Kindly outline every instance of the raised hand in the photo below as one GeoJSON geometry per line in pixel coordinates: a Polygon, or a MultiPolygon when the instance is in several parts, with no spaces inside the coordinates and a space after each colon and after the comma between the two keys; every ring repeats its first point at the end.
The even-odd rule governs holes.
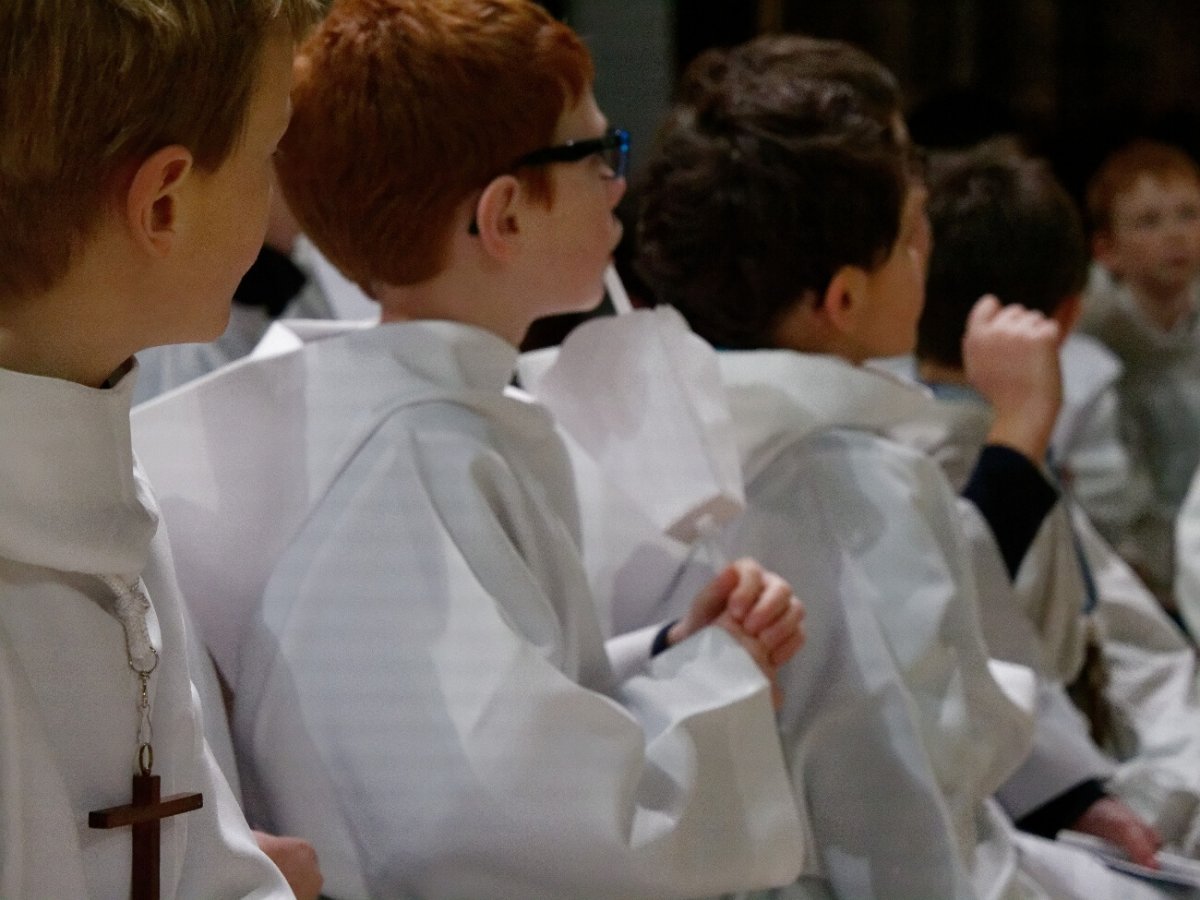
{"type": "Polygon", "coordinates": [[[1058,324],[1041,313],[1013,304],[1005,306],[994,296],[986,295],[977,302],[969,316],[963,342],[964,369],[968,380],[992,405],[995,415],[988,443],[1004,444],[1022,453],[1036,463],[1043,462],[1062,400],[1062,380],[1058,353],[1061,337],[1058,324]]]}

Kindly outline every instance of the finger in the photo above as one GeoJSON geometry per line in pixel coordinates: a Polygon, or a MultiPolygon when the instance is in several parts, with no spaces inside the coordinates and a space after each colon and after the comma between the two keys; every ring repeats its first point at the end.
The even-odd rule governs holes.
{"type": "Polygon", "coordinates": [[[749,634],[756,636],[764,629],[786,614],[793,602],[797,603],[792,592],[790,584],[772,573],[765,573],[761,592],[742,622],[743,626],[749,634]]]}
{"type": "Polygon", "coordinates": [[[1120,842],[1133,862],[1151,868],[1158,868],[1156,853],[1158,846],[1156,831],[1139,823],[1128,823],[1121,829],[1123,838],[1120,842]]]}
{"type": "Polygon", "coordinates": [[[1061,328],[1059,323],[1052,319],[1043,317],[1037,326],[1037,332],[1039,335],[1056,342],[1061,334],[1061,328]]]}
{"type": "Polygon", "coordinates": [[[731,564],[723,570],[698,594],[693,602],[691,615],[700,622],[708,623],[722,611],[731,593],[739,583],[741,576],[735,565],[731,564]]]}
{"type": "Polygon", "coordinates": [[[1001,307],[991,319],[991,324],[998,327],[1014,328],[1031,321],[1039,314],[1032,312],[1019,303],[1011,303],[1001,307]]]}
{"type": "Polygon", "coordinates": [[[797,604],[787,609],[783,616],[778,619],[760,632],[756,636],[770,654],[774,652],[775,648],[790,640],[800,626],[803,615],[802,607],[797,604]]]}
{"type": "Polygon", "coordinates": [[[758,599],[763,589],[764,570],[757,561],[743,557],[732,564],[739,576],[737,583],[728,595],[727,609],[736,621],[741,622],[758,599]]]}
{"type": "Polygon", "coordinates": [[[771,651],[769,658],[770,663],[776,667],[780,667],[789,661],[804,645],[806,638],[805,632],[801,628],[788,641],[771,651]]]}
{"type": "Polygon", "coordinates": [[[1002,307],[999,301],[994,295],[988,294],[981,297],[972,308],[967,320],[967,333],[973,329],[987,324],[1002,307]]]}

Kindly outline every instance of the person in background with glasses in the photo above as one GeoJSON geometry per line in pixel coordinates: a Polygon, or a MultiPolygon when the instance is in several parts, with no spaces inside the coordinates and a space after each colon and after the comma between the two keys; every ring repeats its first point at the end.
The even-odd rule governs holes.
{"type": "Polygon", "coordinates": [[[578,37],[528,0],[340,0],[298,56],[293,125],[276,158],[280,184],[304,231],[328,258],[381,304],[381,325],[277,324],[271,351],[139,408],[134,424],[139,452],[161,486],[184,589],[214,604],[204,636],[233,691],[234,733],[254,817],[312,840],[322,861],[326,895],[344,900],[372,897],[694,897],[791,883],[801,869],[805,838],[783,760],[772,703],[773,673],[802,645],[802,607],[787,583],[746,559],[719,573],[680,619],[607,647],[578,551],[577,504],[565,451],[548,410],[507,390],[522,336],[535,317],[594,306],[621,229],[612,212],[622,194],[629,137],[606,122],[593,97],[591,59],[578,37]]]}

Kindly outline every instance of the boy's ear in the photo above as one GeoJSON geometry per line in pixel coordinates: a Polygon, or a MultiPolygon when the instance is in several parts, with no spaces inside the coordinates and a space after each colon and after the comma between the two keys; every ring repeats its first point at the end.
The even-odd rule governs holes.
{"type": "Polygon", "coordinates": [[[475,223],[481,244],[488,254],[500,260],[508,260],[516,250],[517,240],[521,233],[518,211],[522,190],[519,180],[511,175],[501,175],[490,182],[484,189],[475,207],[475,223]]]}
{"type": "Polygon", "coordinates": [[[866,289],[867,273],[859,267],[847,265],[837,270],[826,289],[820,310],[834,330],[842,335],[850,335],[856,332],[866,307],[866,289]]]}
{"type": "Polygon", "coordinates": [[[170,252],[176,235],[179,216],[180,188],[193,170],[194,162],[191,152],[179,145],[170,145],[154,153],[139,166],[132,179],[125,200],[127,223],[136,242],[154,256],[162,257],[170,252]]]}

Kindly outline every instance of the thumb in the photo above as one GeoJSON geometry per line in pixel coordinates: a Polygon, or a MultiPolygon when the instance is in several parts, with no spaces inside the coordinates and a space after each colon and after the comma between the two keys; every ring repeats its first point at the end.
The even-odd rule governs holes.
{"type": "Polygon", "coordinates": [[[706,622],[717,616],[724,608],[732,591],[736,588],[740,578],[739,572],[734,565],[730,564],[723,570],[704,588],[700,591],[693,602],[692,609],[692,616],[697,617],[706,622]]]}
{"type": "Polygon", "coordinates": [[[967,320],[967,331],[982,326],[994,318],[1002,310],[1002,305],[996,296],[991,294],[984,294],[973,306],[967,320]]]}

